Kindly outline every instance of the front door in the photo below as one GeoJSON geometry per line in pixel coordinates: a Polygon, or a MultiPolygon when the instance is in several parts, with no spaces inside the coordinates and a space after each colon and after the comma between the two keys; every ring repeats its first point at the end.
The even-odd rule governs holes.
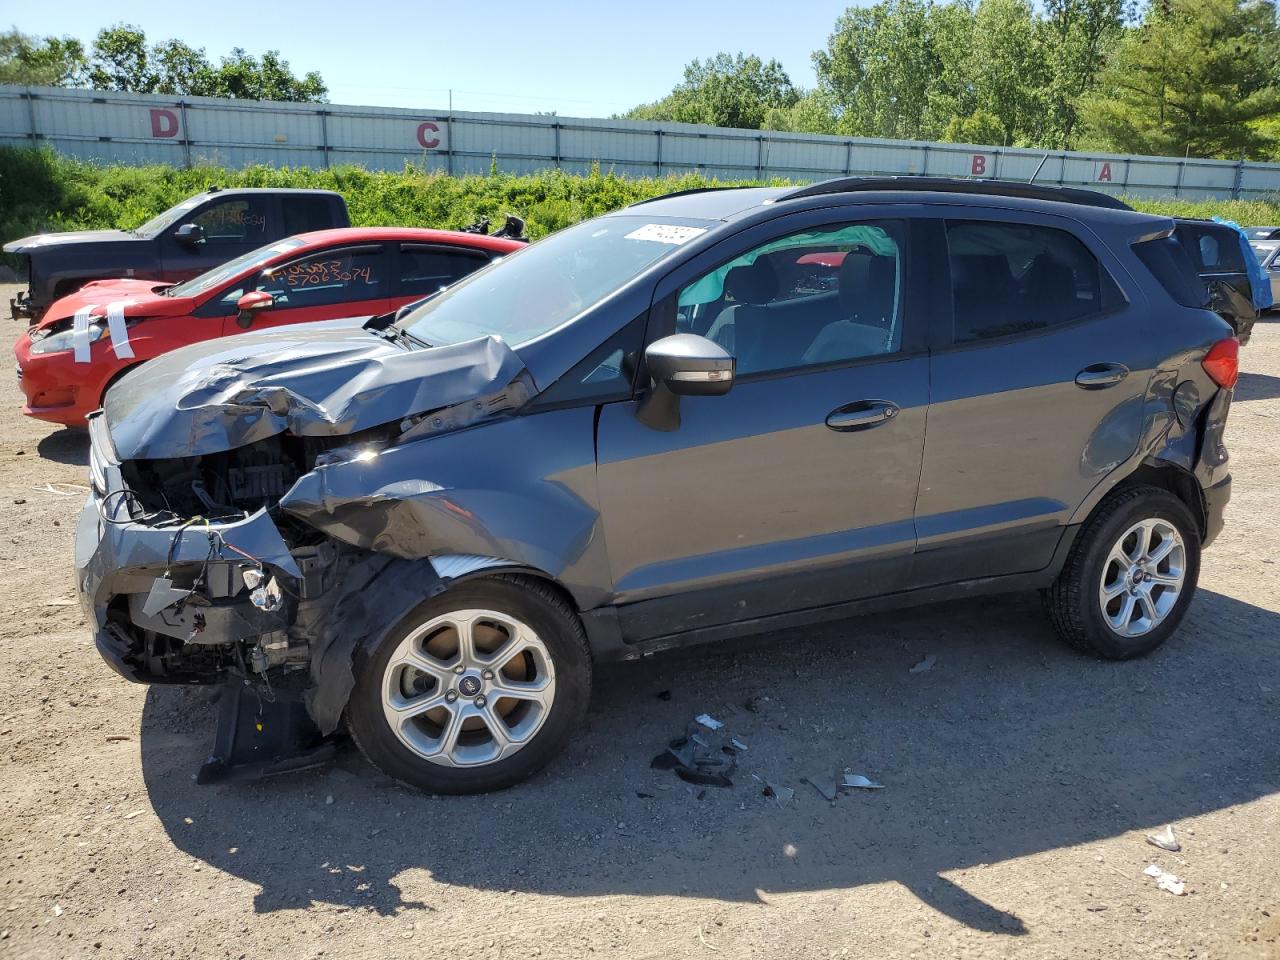
{"type": "MultiPolygon", "coordinates": [[[[905,583],[915,542],[913,511],[921,460],[928,393],[928,362],[911,317],[907,222],[899,220],[802,223],[802,229],[755,228],[755,244],[711,262],[685,265],[676,292],[654,306],[654,316],[675,316],[675,330],[702,332],[737,356],[736,385],[723,397],[681,397],[675,429],[655,429],[636,416],[646,397],[604,405],[598,425],[598,473],[604,529],[624,638],[636,640],[836,603],[900,589],[905,583]]],[[[650,321],[650,339],[675,331],[650,321]]]]}
{"type": "Polygon", "coordinates": [[[207,201],[188,216],[181,218],[162,234],[160,240],[160,252],[164,279],[174,282],[183,282],[282,236],[277,200],[271,194],[238,194],[207,201]],[[189,222],[199,225],[203,232],[203,242],[196,245],[186,245],[175,239],[178,229],[189,222]]]}
{"type": "Polygon", "coordinates": [[[913,584],[919,586],[1041,570],[1049,564],[1068,520],[1105,476],[1135,452],[1142,426],[1143,398],[1158,357],[1151,348],[1150,316],[1144,296],[1132,281],[1127,296],[1115,278],[1128,276],[1086,229],[1050,216],[1019,223],[1018,215],[992,212],[989,218],[936,222],[938,244],[933,259],[950,265],[950,288],[938,304],[931,371],[932,399],[916,519],[919,540],[913,584]]]}

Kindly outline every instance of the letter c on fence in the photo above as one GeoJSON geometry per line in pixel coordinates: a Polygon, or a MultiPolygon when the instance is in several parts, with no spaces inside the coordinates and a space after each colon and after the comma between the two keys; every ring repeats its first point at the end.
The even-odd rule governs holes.
{"type": "Polygon", "coordinates": [[[171,138],[176,136],[179,131],[179,120],[176,114],[170,110],[156,108],[150,110],[151,136],[155,138],[171,138]]]}
{"type": "Polygon", "coordinates": [[[422,147],[426,149],[432,149],[437,148],[440,144],[440,140],[437,136],[428,138],[428,132],[433,133],[439,133],[439,127],[434,122],[422,122],[417,129],[417,140],[422,147]]]}
{"type": "Polygon", "coordinates": [[[976,176],[983,176],[986,172],[986,155],[977,154],[972,156],[971,167],[971,175],[976,176]]]}

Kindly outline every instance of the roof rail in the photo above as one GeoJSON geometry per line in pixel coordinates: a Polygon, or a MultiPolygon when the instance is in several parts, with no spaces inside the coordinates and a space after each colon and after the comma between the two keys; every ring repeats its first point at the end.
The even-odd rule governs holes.
{"type": "Polygon", "coordinates": [[[1018,181],[906,175],[902,176],[864,176],[837,178],[811,184],[776,197],[775,202],[840,193],[875,191],[923,191],[1017,197],[1070,203],[1115,209],[1132,210],[1130,206],[1116,197],[1097,191],[1071,187],[1029,183],[1018,181]]]}
{"type": "Polygon", "coordinates": [[[752,187],[741,185],[725,185],[723,186],[712,186],[687,189],[658,195],[637,201],[627,205],[627,209],[660,200],[676,197],[709,192],[750,189],[752,187]]]}

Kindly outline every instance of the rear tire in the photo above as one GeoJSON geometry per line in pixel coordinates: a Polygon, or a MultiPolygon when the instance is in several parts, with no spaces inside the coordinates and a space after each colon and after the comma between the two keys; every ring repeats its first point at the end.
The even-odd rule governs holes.
{"type": "Polygon", "coordinates": [[[1200,533],[1194,517],[1182,501],[1163,488],[1143,485],[1109,496],[1085,522],[1056,581],[1043,595],[1048,613],[1059,636],[1070,645],[1108,659],[1122,660],[1141,656],[1157,648],[1177,629],[1196,590],[1200,560],[1200,533]]]}
{"type": "Polygon", "coordinates": [[[431,793],[460,794],[500,790],[525,779],[552,760],[585,718],[591,683],[591,662],[585,635],[577,615],[556,591],[533,577],[499,575],[464,582],[415,607],[374,650],[358,649],[354,662],[355,683],[346,712],[352,737],[369,761],[392,778],[431,793]]]}

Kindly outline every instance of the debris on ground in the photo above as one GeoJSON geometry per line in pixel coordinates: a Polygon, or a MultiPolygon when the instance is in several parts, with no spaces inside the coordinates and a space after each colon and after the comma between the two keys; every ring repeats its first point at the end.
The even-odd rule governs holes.
{"type": "Polygon", "coordinates": [[[840,785],[841,789],[868,789],[873,790],[884,789],[884,785],[872,781],[868,778],[860,774],[844,773],[840,785]]]}
{"type": "Polygon", "coordinates": [[[780,807],[785,807],[794,797],[795,793],[794,789],[789,787],[776,785],[766,780],[762,795],[774,798],[780,807]]]}
{"type": "Polygon", "coordinates": [[[670,690],[662,690],[657,693],[656,696],[659,700],[666,701],[670,701],[672,698],[672,694],[670,690]]]}
{"type": "Polygon", "coordinates": [[[936,662],[936,655],[930,654],[924,657],[909,669],[909,673],[915,674],[926,672],[932,669],[936,662]]]}
{"type": "Polygon", "coordinates": [[[833,775],[821,774],[819,775],[811,775],[805,778],[805,782],[812,786],[823,798],[829,801],[835,801],[838,797],[837,778],[833,775]]]}
{"type": "Polygon", "coordinates": [[[1177,852],[1181,850],[1181,844],[1176,838],[1171,825],[1167,825],[1164,830],[1158,833],[1147,835],[1146,839],[1148,843],[1161,849],[1171,852],[1177,852]]]}
{"type": "Polygon", "coordinates": [[[686,728],[685,735],[670,742],[666,750],[651,761],[651,769],[672,770],[683,780],[689,783],[708,786],[729,787],[733,785],[731,778],[737,767],[737,753],[746,749],[745,744],[720,731],[724,725],[704,713],[686,728]]]}
{"type": "Polygon", "coordinates": [[[1157,888],[1178,896],[1183,896],[1185,892],[1185,884],[1175,875],[1165,871],[1157,865],[1151,863],[1142,873],[1156,880],[1157,888]]]}

